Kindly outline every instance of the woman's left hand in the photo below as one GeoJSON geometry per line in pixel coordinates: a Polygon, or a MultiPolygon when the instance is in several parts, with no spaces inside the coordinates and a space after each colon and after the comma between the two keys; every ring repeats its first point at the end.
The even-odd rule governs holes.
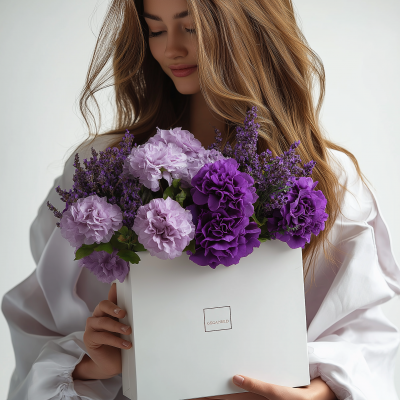
{"type": "Polygon", "coordinates": [[[235,394],[209,397],[203,399],[224,400],[260,400],[264,399],[273,400],[337,400],[335,395],[322,379],[318,378],[311,381],[310,385],[300,388],[292,388],[270,384],[259,380],[244,376],[236,375],[233,379],[233,383],[249,392],[245,393],[239,393],[235,394]]]}

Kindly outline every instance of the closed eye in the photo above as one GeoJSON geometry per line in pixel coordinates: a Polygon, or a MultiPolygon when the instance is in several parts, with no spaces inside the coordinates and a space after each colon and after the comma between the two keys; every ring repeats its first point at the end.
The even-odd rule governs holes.
{"type": "MultiPolygon", "coordinates": [[[[149,34],[149,38],[151,38],[159,36],[166,31],[159,31],[157,32],[150,32],[149,34]]],[[[195,29],[193,29],[185,28],[185,31],[191,34],[195,34],[195,29]]]]}
{"type": "Polygon", "coordinates": [[[149,38],[151,38],[159,36],[166,31],[160,31],[158,32],[150,32],[149,34],[149,38]]]}

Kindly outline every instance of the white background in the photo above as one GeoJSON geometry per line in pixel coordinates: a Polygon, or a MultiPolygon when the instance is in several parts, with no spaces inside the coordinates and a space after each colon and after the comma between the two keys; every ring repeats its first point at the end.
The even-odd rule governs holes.
{"type": "MultiPolygon", "coordinates": [[[[61,173],[66,154],[76,144],[84,138],[86,132],[77,108],[77,99],[83,84],[90,56],[108,1],[102,0],[34,0],[0,0],[0,133],[2,153],[0,160],[1,203],[0,212],[1,274],[0,297],[30,274],[36,268],[29,250],[29,227],[52,185],[54,178],[61,173]]],[[[326,67],[327,79],[327,93],[322,120],[331,139],[352,151],[359,160],[362,170],[375,187],[383,214],[391,231],[393,248],[396,258],[400,261],[400,242],[399,179],[400,114],[399,110],[400,76],[400,0],[294,0],[303,30],[311,46],[321,57],[326,67]]],[[[0,399],[5,399],[9,380],[15,364],[9,332],[4,316],[0,315],[0,399]]],[[[400,329],[400,299],[396,298],[384,306],[384,311],[400,329]]],[[[398,354],[396,376],[397,389],[400,394],[400,357],[398,354]]]]}

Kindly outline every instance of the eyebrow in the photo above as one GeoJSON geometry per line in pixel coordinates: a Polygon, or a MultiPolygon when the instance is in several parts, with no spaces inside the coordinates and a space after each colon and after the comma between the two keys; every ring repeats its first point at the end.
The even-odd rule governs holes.
{"type": "MultiPolygon", "coordinates": [[[[152,19],[158,21],[162,21],[161,17],[144,12],[143,13],[143,17],[150,19],[152,19]]],[[[189,15],[189,11],[185,11],[178,13],[173,16],[173,19],[179,19],[187,17],[189,15]]]]}

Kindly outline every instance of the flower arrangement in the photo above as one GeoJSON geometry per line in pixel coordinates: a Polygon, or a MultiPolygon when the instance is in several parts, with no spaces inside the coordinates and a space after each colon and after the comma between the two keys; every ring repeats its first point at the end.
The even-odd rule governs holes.
{"type": "Polygon", "coordinates": [[[98,153],[92,148],[92,157],[81,165],[78,154],[75,155],[74,187],[68,191],[56,187],[57,192],[66,206],[62,213],[48,202],[48,207],[60,221],[57,225],[62,235],[75,249],[75,260],[92,271],[100,281],[109,283],[116,279],[122,283],[129,271],[129,263],[140,263],[139,252],[146,251],[161,259],[173,259],[186,252],[193,263],[214,268],[221,264],[227,267],[239,263],[240,259],[249,255],[266,240],[282,240],[292,249],[302,247],[323,229],[328,216],[325,212],[327,201],[311,177],[315,161],[303,165],[295,150],[301,142],[294,143],[288,151],[275,158],[269,150],[257,154],[258,129],[256,107],[247,112],[243,127],[237,127],[235,145],[222,145],[222,134],[216,130],[216,142],[207,149],[188,131],[177,128],[166,130],[161,129],[143,145],[135,145],[132,133],[125,134],[118,148],[108,148],[98,153]]]}

